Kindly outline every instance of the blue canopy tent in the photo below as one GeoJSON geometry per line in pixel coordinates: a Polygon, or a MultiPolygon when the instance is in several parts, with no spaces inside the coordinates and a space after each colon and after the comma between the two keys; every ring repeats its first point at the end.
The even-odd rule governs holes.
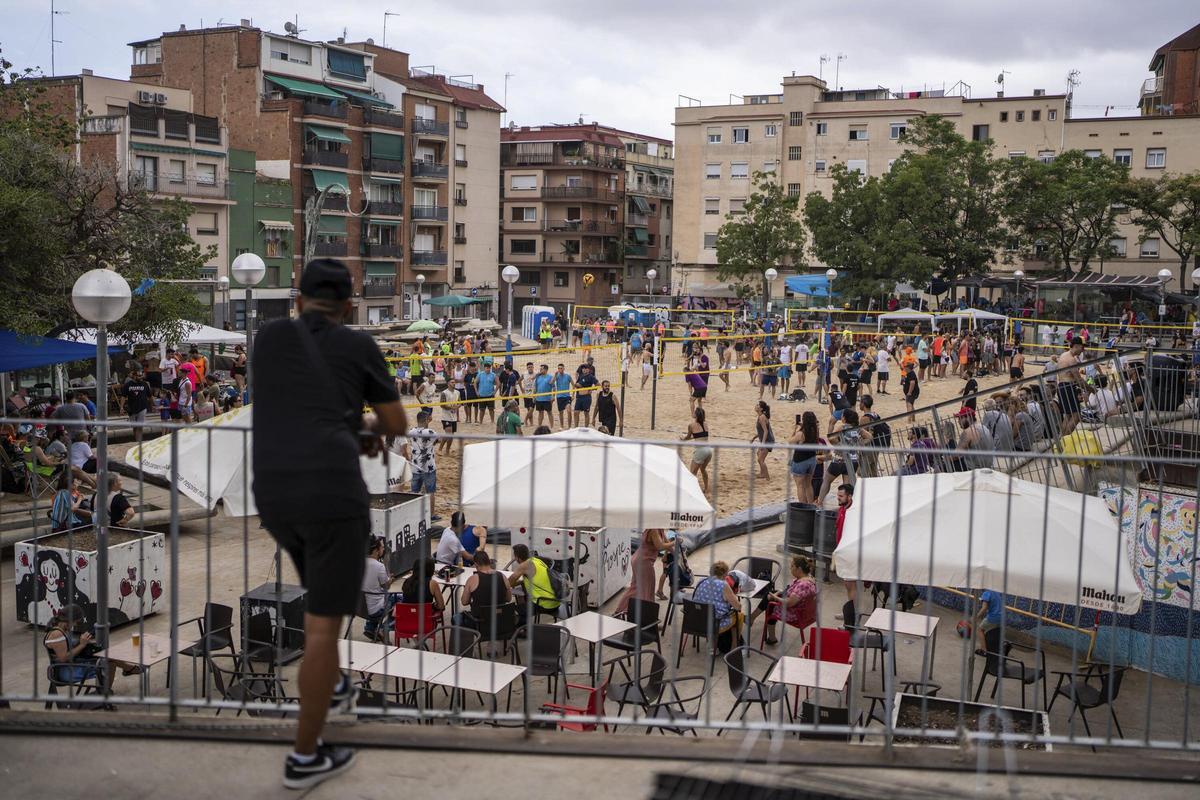
{"type": "MultiPolygon", "coordinates": [[[[32,335],[25,335],[10,331],[0,331],[0,373],[29,369],[69,362],[96,359],[96,345],[85,344],[32,335]]],[[[109,354],[125,352],[125,346],[109,346],[109,354]]]]}
{"type": "MultiPolygon", "coordinates": [[[[785,285],[787,290],[795,294],[803,294],[816,297],[824,297],[828,296],[830,285],[824,273],[819,274],[790,276],[785,279],[785,285]]],[[[833,292],[832,296],[838,296],[838,292],[833,292]]]]}

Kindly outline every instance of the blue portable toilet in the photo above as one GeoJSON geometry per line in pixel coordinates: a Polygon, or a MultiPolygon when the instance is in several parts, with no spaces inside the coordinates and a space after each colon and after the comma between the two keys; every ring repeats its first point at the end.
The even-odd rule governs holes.
{"type": "Polygon", "coordinates": [[[538,342],[538,333],[543,319],[553,324],[555,317],[555,311],[551,306],[527,305],[522,308],[522,317],[521,334],[527,338],[538,342]]]}

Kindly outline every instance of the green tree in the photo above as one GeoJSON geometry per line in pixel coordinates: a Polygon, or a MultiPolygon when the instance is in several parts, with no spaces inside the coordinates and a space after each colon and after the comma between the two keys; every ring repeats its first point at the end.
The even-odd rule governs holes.
{"type": "Polygon", "coordinates": [[[1064,152],[1050,163],[1026,158],[1012,160],[1005,166],[1004,197],[1004,214],[1026,257],[1044,258],[1051,264],[1069,272],[1086,271],[1093,260],[1113,255],[1111,241],[1117,233],[1115,205],[1123,200],[1127,191],[1128,169],[1105,157],[1092,158],[1077,150],[1064,152]]]}
{"type": "MultiPolygon", "coordinates": [[[[144,279],[195,279],[214,253],[214,248],[202,249],[189,237],[187,225],[192,206],[181,201],[152,199],[142,188],[131,188],[122,169],[114,164],[81,165],[75,161],[73,143],[78,135],[80,120],[64,118],[52,106],[34,70],[11,71],[12,65],[0,58],[0,221],[0,265],[5,287],[0,294],[0,328],[42,334],[88,324],[76,315],[70,297],[74,281],[85,271],[105,264],[118,271],[136,288],[144,279]]],[[[180,319],[200,319],[205,313],[193,290],[179,284],[159,283],[134,299],[127,317],[111,327],[114,334],[126,333],[149,339],[172,338],[180,334],[180,319]]]]}
{"type": "Polygon", "coordinates": [[[1130,181],[1127,201],[1131,209],[1131,222],[1140,227],[1139,245],[1148,238],[1155,236],[1179,257],[1179,285],[1181,290],[1185,288],[1189,262],[1200,256],[1200,173],[1192,173],[1165,176],[1159,180],[1144,178],[1130,181]]]}
{"type": "Polygon", "coordinates": [[[745,204],[743,215],[731,218],[720,227],[717,237],[718,280],[731,282],[738,296],[743,298],[757,296],[764,282],[763,273],[769,267],[780,269],[801,264],[806,240],[805,230],[798,214],[799,197],[789,197],[774,174],[755,172],[754,177],[754,190],[745,204]]]}

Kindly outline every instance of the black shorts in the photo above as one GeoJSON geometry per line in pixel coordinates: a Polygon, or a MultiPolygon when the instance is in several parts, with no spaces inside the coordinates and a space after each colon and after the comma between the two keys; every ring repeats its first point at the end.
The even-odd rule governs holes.
{"type": "Polygon", "coordinates": [[[552,401],[548,400],[537,400],[535,406],[537,410],[541,411],[545,411],[549,412],[552,411],[552,401]]]}
{"type": "Polygon", "coordinates": [[[535,401],[532,397],[527,397],[523,399],[523,404],[524,408],[529,409],[535,409],[535,401]]]}
{"type": "Polygon", "coordinates": [[[591,396],[581,394],[576,396],[574,404],[574,411],[589,412],[591,409],[591,396]]]}
{"type": "Polygon", "coordinates": [[[1061,413],[1065,417],[1079,413],[1080,406],[1077,392],[1073,383],[1069,383],[1058,386],[1057,395],[1061,413]]]}
{"type": "Polygon", "coordinates": [[[692,397],[696,399],[705,399],[707,392],[707,387],[702,388],[694,387],[692,391],[692,397]]]}
{"type": "Polygon", "coordinates": [[[930,360],[927,358],[917,360],[920,368],[928,368],[930,364],[930,360]]]}
{"type": "Polygon", "coordinates": [[[452,434],[457,432],[458,426],[458,421],[449,421],[443,420],[441,424],[444,432],[452,434]]]}
{"type": "Polygon", "coordinates": [[[808,367],[806,363],[796,364],[796,369],[799,373],[803,373],[807,372],[808,367]]]}
{"type": "Polygon", "coordinates": [[[556,400],[557,407],[559,411],[563,411],[571,404],[571,399],[568,395],[567,397],[557,397],[556,400]]]}
{"type": "Polygon", "coordinates": [[[371,524],[369,517],[327,521],[306,521],[274,520],[264,516],[261,521],[270,534],[289,555],[307,592],[306,611],[321,616],[335,616],[352,615],[357,611],[361,589],[371,524]]]}
{"type": "Polygon", "coordinates": [[[147,372],[146,377],[147,382],[153,389],[162,389],[162,377],[161,372],[147,372]]]}
{"type": "Polygon", "coordinates": [[[1010,379],[1015,380],[1021,379],[1023,376],[1023,370],[1019,368],[1010,368],[1009,375],[1010,375],[1010,379]]]}

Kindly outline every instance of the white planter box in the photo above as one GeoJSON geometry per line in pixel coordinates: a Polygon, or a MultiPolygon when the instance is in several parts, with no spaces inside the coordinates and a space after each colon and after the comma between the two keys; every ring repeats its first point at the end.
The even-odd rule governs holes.
{"type": "Polygon", "coordinates": [[[586,559],[579,569],[579,584],[593,581],[589,593],[589,605],[596,608],[627,587],[630,581],[631,539],[635,532],[630,529],[588,528],[535,528],[532,535],[523,527],[511,531],[511,544],[526,544],[532,553],[549,560],[562,560],[579,557],[586,559]]]}
{"type": "Polygon", "coordinates": [[[399,492],[372,496],[370,506],[371,535],[385,538],[388,544],[388,568],[391,573],[398,574],[409,571],[419,558],[430,554],[429,530],[430,526],[430,504],[428,495],[399,492]]]}
{"type": "MultiPolygon", "coordinates": [[[[915,708],[919,712],[924,701],[929,720],[936,714],[950,714],[957,718],[961,711],[964,721],[977,720],[980,713],[989,710],[994,711],[998,709],[1014,717],[1035,715],[1040,723],[1037,736],[1048,737],[1050,732],[1048,715],[1043,711],[964,701],[949,698],[927,697],[921,695],[897,692],[894,703],[892,715],[893,729],[899,726],[898,721],[902,706],[915,708]]],[[[928,722],[922,742],[896,741],[899,746],[932,746],[957,747],[958,729],[936,729],[939,733],[928,722]],[[955,741],[939,741],[941,730],[945,730],[945,739],[955,741]]],[[[1053,746],[1049,742],[1036,744],[1016,743],[1017,748],[1051,751],[1053,746]]],[[[912,728],[920,728],[922,724],[918,721],[912,728]]]]}
{"type": "MultiPolygon", "coordinates": [[[[82,607],[89,624],[97,621],[96,604],[99,582],[95,530],[89,526],[62,533],[49,534],[17,543],[14,550],[17,620],[44,627],[48,626],[65,605],[73,603],[82,607]]],[[[108,534],[108,580],[109,624],[115,626],[154,613],[168,602],[164,533],[110,527],[108,534]]]]}

